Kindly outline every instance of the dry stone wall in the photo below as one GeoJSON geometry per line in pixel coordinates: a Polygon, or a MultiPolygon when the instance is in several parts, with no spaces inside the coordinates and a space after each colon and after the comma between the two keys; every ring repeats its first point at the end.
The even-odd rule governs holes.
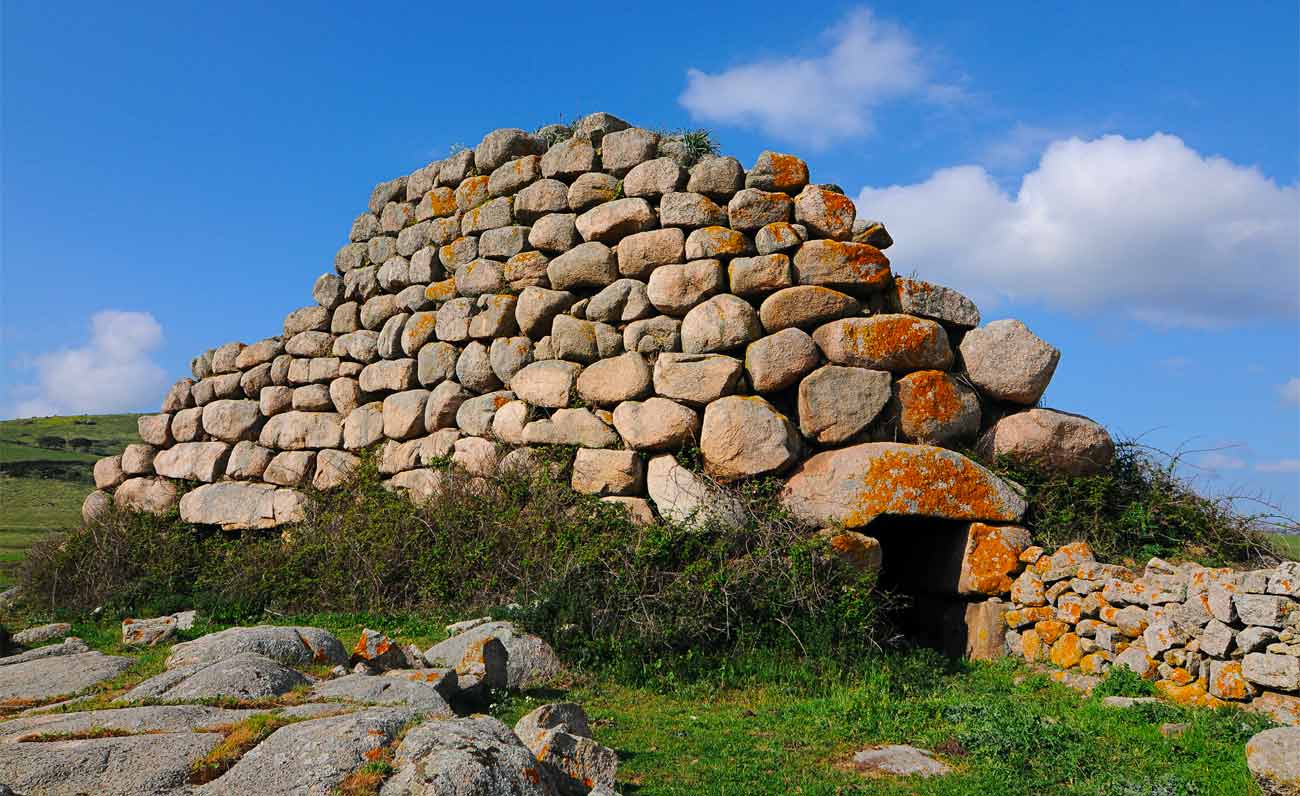
{"type": "Polygon", "coordinates": [[[747,169],[731,157],[692,158],[687,143],[598,112],[567,128],[496,129],[476,146],[376,186],[333,264],[312,286],[312,304],[288,313],[278,334],[248,344],[233,341],[201,354],[164,399],[161,413],[140,418],[140,442],[97,464],[87,518],[111,504],[160,513],[178,506],[182,519],[232,530],[266,528],[300,519],[305,484],[328,490],[344,479],[363,449],[377,446],[387,483],[419,499],[431,493],[449,465],[483,476],[502,466],[527,465],[534,445],[575,445],[572,487],[625,505],[639,518],[730,512],[711,484],[767,475],[786,478],[784,500],[812,522],[856,529],[883,515],[913,515],[967,522],[1016,523],[1026,507],[1017,489],[951,448],[975,444],[986,453],[1025,456],[1074,473],[1104,468],[1114,452],[1107,432],[1086,418],[1035,407],[1056,368],[1060,353],[1016,320],[981,323],[976,305],[953,289],[894,275],[883,251],[893,242],[882,224],[864,219],[837,185],[813,183],[804,160],[766,151],[747,169]],[[678,466],[672,453],[698,445],[707,478],[678,466]]]}
{"type": "Polygon", "coordinates": [[[1048,555],[1041,547],[1027,547],[1018,557],[1024,569],[1012,583],[1004,613],[1006,649],[1012,654],[1090,675],[1104,674],[1112,667],[1125,667],[1156,683],[1157,690],[1179,702],[1211,706],[1264,698],[1300,709],[1300,562],[1285,562],[1275,568],[1245,572],[1151,559],[1142,571],[1096,561],[1086,543],[1067,544],[1048,555]]]}

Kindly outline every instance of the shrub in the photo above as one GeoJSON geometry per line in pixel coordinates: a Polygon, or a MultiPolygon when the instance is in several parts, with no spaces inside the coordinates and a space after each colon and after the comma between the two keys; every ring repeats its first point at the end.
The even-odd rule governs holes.
{"type": "Polygon", "coordinates": [[[988,464],[995,471],[1027,488],[1029,504],[1025,522],[1037,544],[1050,548],[1073,541],[1086,540],[1101,560],[1117,561],[1126,557],[1141,562],[1153,557],[1186,557],[1207,564],[1247,563],[1283,556],[1266,532],[1297,524],[1274,514],[1241,514],[1229,498],[1205,497],[1177,473],[1178,456],[1168,457],[1130,440],[1117,443],[1116,458],[1108,470],[1093,476],[1071,476],[1004,459],[988,464]]]}
{"type": "Polygon", "coordinates": [[[1105,678],[1094,688],[1092,695],[1099,699],[1110,696],[1133,697],[1148,697],[1156,695],[1153,684],[1131,669],[1121,666],[1115,666],[1108,671],[1105,678]]]}
{"type": "Polygon", "coordinates": [[[68,535],[33,548],[22,574],[24,595],[58,610],[85,611],[100,605],[120,613],[154,613],[193,605],[219,621],[240,622],[269,610],[279,612],[432,612],[445,616],[490,611],[522,621],[576,658],[641,660],[671,652],[779,647],[803,653],[868,652],[884,637],[886,599],[876,591],[873,577],[844,563],[775,504],[773,483],[758,482],[733,490],[748,512],[742,528],[707,523],[635,525],[621,507],[571,491],[557,450],[552,467],[476,480],[446,470],[443,485],[428,503],[419,506],[384,488],[373,456],[367,456],[345,485],[327,494],[310,493],[304,522],[272,533],[225,534],[188,525],[176,518],[112,512],[68,535]]]}

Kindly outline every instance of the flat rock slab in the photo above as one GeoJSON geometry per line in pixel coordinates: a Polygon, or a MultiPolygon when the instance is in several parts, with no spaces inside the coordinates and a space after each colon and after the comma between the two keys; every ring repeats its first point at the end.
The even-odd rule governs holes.
{"type": "Polygon", "coordinates": [[[112,730],[135,734],[152,733],[186,733],[241,721],[258,712],[251,710],[235,710],[196,705],[178,705],[174,706],[153,706],[27,716],[0,723],[0,742],[13,742],[30,735],[63,733],[84,733],[92,729],[112,730]]]}
{"type": "Polygon", "coordinates": [[[71,655],[53,656],[0,667],[0,700],[47,700],[59,696],[73,694],[121,674],[136,662],[130,658],[109,656],[99,652],[87,652],[71,655]]]}
{"type": "Polygon", "coordinates": [[[1130,708],[1138,705],[1159,703],[1159,699],[1152,697],[1137,697],[1109,696],[1102,699],[1102,704],[1107,707],[1118,708],[1130,708]]]}
{"type": "Polygon", "coordinates": [[[533,754],[508,727],[494,717],[477,717],[425,722],[407,732],[397,750],[394,762],[396,772],[381,789],[381,796],[434,796],[438,794],[510,794],[514,796],[550,796],[555,792],[549,779],[543,777],[539,764],[533,754]]]}
{"type": "Polygon", "coordinates": [[[54,644],[36,648],[17,654],[0,658],[0,666],[6,666],[51,657],[84,653],[92,651],[81,639],[71,637],[66,639],[60,644],[54,644]]]}
{"type": "Polygon", "coordinates": [[[562,664],[553,649],[539,637],[521,631],[510,622],[498,621],[479,625],[434,645],[424,653],[426,661],[433,667],[454,667],[458,665],[469,647],[473,644],[489,637],[495,637],[501,641],[507,652],[507,688],[527,688],[539,685],[562,670],[562,664]]]}
{"type": "Polygon", "coordinates": [[[323,629],[308,627],[253,626],[232,628],[201,637],[193,641],[175,644],[166,663],[167,668],[215,661],[242,653],[256,653],[288,666],[316,664],[347,664],[350,655],[336,637],[323,629]]]}
{"type": "Polygon", "coordinates": [[[246,754],[228,772],[193,791],[198,796],[299,796],[329,796],[348,774],[368,762],[368,755],[392,742],[401,728],[415,716],[413,712],[401,709],[373,709],[341,716],[308,720],[278,729],[246,754]]]}
{"type": "Polygon", "coordinates": [[[376,676],[353,674],[318,683],[313,689],[312,698],[336,699],[380,705],[396,705],[412,709],[427,717],[450,718],[454,713],[437,688],[432,684],[398,677],[376,676]]]}
{"type": "Polygon", "coordinates": [[[68,635],[71,630],[71,625],[67,623],[52,623],[28,628],[13,634],[12,643],[25,646],[38,644],[68,635]]]}
{"type": "Polygon", "coordinates": [[[0,743],[0,779],[17,794],[47,796],[158,796],[188,793],[187,779],[191,765],[206,754],[223,739],[219,733],[192,733],[144,735],[36,743],[0,743]]]}
{"type": "Polygon", "coordinates": [[[930,752],[907,745],[889,745],[876,747],[858,752],[854,757],[854,764],[860,771],[881,773],[896,776],[913,776],[930,777],[946,775],[951,770],[946,764],[934,758],[930,752]]]}
{"type": "Polygon", "coordinates": [[[311,683],[304,675],[260,654],[242,653],[229,658],[174,668],[142,682],[120,699],[126,702],[135,702],[147,699],[182,701],[224,697],[240,699],[254,699],[278,696],[311,683]]]}

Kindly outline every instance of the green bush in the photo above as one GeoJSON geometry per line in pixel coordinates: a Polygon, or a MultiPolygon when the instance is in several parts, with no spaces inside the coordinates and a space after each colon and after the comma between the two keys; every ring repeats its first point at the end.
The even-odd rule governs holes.
{"type": "Polygon", "coordinates": [[[372,455],[337,491],[310,494],[304,522],[273,532],[222,533],[185,524],[177,518],[115,512],[31,550],[22,577],[23,593],[41,607],[75,613],[101,606],[113,613],[150,614],[194,605],[218,621],[246,621],[265,612],[429,612],[445,616],[487,611],[519,619],[575,658],[648,660],[673,653],[765,648],[843,654],[869,652],[887,632],[883,615],[890,600],[876,591],[873,577],[844,563],[775,504],[773,484],[761,481],[733,491],[747,509],[748,522],[737,528],[704,523],[635,525],[621,507],[570,490],[562,451],[556,451],[552,468],[476,480],[444,470],[444,484],[427,504],[417,505],[384,488],[372,455]]]}
{"type": "Polygon", "coordinates": [[[1191,559],[1210,565],[1253,562],[1283,555],[1266,532],[1296,525],[1295,521],[1269,514],[1240,514],[1230,499],[1204,497],[1177,473],[1178,457],[1163,457],[1151,449],[1131,441],[1118,442],[1113,464],[1104,472],[1090,476],[1071,476],[1006,459],[987,464],[996,472],[1027,488],[1029,509],[1024,520],[1036,543],[1049,549],[1072,541],[1086,540],[1100,559],[1117,562],[1126,558],[1142,563],[1153,556],[1191,559]]]}
{"type": "Polygon", "coordinates": [[[1094,688],[1092,695],[1099,699],[1110,696],[1133,697],[1150,697],[1155,695],[1155,690],[1153,684],[1131,669],[1123,666],[1115,666],[1110,669],[1104,679],[1094,688]]]}

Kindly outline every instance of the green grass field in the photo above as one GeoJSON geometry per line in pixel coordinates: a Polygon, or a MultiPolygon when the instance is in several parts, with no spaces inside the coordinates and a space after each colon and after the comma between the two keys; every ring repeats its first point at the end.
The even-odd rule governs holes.
{"type": "Polygon", "coordinates": [[[0,586],[7,586],[12,580],[13,569],[22,559],[28,547],[49,532],[69,529],[79,523],[81,502],[93,487],[92,466],[98,458],[115,454],[137,437],[136,415],[115,415],[54,417],[0,421],[0,586]]]}
{"type": "Polygon", "coordinates": [[[1289,551],[1290,558],[1295,559],[1300,559],[1300,535],[1294,534],[1275,534],[1274,536],[1284,549],[1289,551]]]}

